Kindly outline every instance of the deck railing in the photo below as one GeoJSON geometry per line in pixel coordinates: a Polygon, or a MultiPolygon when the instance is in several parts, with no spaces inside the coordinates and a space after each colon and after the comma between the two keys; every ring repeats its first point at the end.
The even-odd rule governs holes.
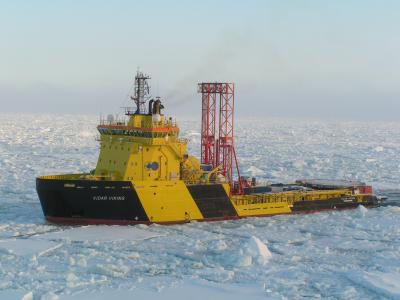
{"type": "Polygon", "coordinates": [[[37,177],[40,179],[44,179],[59,180],[72,180],[87,179],[85,178],[91,174],[88,173],[82,173],[78,174],[70,174],[54,175],[50,175],[37,177]]]}
{"type": "Polygon", "coordinates": [[[270,193],[263,194],[243,195],[233,196],[232,199],[236,205],[262,204],[267,203],[271,203],[286,202],[290,204],[300,201],[309,201],[324,200],[339,197],[343,197],[351,195],[351,191],[346,189],[342,190],[322,191],[294,191],[290,192],[270,193]]]}

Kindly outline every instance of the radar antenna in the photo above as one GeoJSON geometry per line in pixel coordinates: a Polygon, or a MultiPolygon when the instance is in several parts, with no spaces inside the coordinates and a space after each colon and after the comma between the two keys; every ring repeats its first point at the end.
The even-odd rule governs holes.
{"type": "Polygon", "coordinates": [[[139,71],[137,71],[137,73],[135,77],[135,82],[134,95],[130,97],[135,103],[137,107],[135,114],[145,114],[146,112],[146,105],[145,107],[146,102],[150,99],[150,87],[147,81],[147,80],[151,78],[147,75],[146,75],[139,71]]]}

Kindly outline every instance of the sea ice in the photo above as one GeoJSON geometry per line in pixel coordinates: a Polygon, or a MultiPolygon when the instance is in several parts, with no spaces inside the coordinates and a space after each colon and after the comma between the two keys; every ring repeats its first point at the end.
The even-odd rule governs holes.
{"type": "Polygon", "coordinates": [[[262,170],[254,166],[249,166],[251,167],[247,168],[246,172],[249,173],[251,177],[261,176],[265,175],[265,172],[262,170]]]}
{"type": "Polygon", "coordinates": [[[26,294],[20,299],[23,300],[33,300],[33,294],[34,293],[30,292],[26,294]]]}
{"type": "Polygon", "coordinates": [[[65,240],[85,242],[86,241],[97,241],[101,242],[116,241],[124,240],[122,241],[137,241],[144,240],[156,237],[163,235],[162,234],[140,229],[134,226],[82,226],[54,232],[46,233],[34,237],[38,239],[55,240],[65,240]]]}
{"type": "Polygon", "coordinates": [[[60,247],[62,245],[56,242],[48,241],[42,241],[30,239],[8,239],[4,240],[0,240],[0,251],[6,252],[12,254],[23,256],[32,255],[36,255],[40,256],[45,254],[60,247]]]}
{"type": "Polygon", "coordinates": [[[261,287],[252,285],[248,286],[243,286],[238,284],[232,285],[228,285],[220,283],[216,284],[211,282],[204,281],[196,282],[198,283],[184,281],[173,286],[164,288],[159,291],[157,290],[146,288],[139,288],[123,290],[119,289],[103,289],[96,293],[90,292],[61,296],[58,300],[98,300],[121,299],[154,299],[177,300],[186,300],[189,298],[192,300],[201,300],[205,299],[222,300],[230,299],[231,300],[241,300],[245,299],[260,300],[268,299],[273,300],[283,299],[279,297],[275,297],[261,287]]]}
{"type": "Polygon", "coordinates": [[[0,291],[0,299],[5,300],[31,300],[33,299],[33,295],[32,292],[27,293],[22,291],[16,290],[6,290],[4,291],[0,291]]]}
{"type": "Polygon", "coordinates": [[[362,217],[365,217],[368,212],[368,209],[362,205],[359,205],[357,209],[358,209],[358,211],[362,217]]]}
{"type": "MultiPolygon", "coordinates": [[[[136,297],[146,299],[186,299],[189,294],[192,299],[316,299],[399,299],[398,290],[400,263],[400,171],[400,122],[341,122],[273,119],[238,119],[235,135],[236,149],[242,175],[251,176],[257,172],[259,181],[288,182],[304,177],[350,179],[360,180],[373,185],[376,191],[389,197],[390,206],[371,209],[360,207],[355,210],[264,218],[252,218],[226,222],[198,223],[170,226],[57,226],[45,222],[35,188],[35,176],[48,174],[85,172],[94,168],[97,160],[98,144],[95,139],[98,116],[38,115],[1,114],[0,119],[0,268],[0,299],[20,299],[31,291],[34,300],[49,299],[128,299],[136,297]]],[[[183,137],[191,139],[188,148],[190,153],[200,156],[200,121],[187,120],[179,123],[183,137]]]]}
{"type": "Polygon", "coordinates": [[[376,271],[374,272],[366,272],[358,273],[356,272],[348,274],[348,276],[351,280],[369,290],[370,290],[378,295],[381,295],[390,299],[400,299],[400,272],[380,272],[376,271]]]}
{"type": "Polygon", "coordinates": [[[253,260],[259,264],[264,265],[271,259],[272,255],[268,248],[266,244],[264,244],[261,240],[254,236],[251,236],[245,247],[245,251],[253,258],[253,260]]]}

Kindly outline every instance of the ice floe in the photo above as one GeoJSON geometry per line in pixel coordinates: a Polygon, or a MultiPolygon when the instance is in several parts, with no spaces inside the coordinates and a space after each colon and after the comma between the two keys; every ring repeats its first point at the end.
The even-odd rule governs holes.
{"type": "Polygon", "coordinates": [[[271,259],[272,255],[268,248],[266,244],[264,244],[261,240],[254,236],[252,236],[247,243],[246,247],[245,248],[247,252],[252,258],[254,261],[262,265],[264,265],[271,259]]]}
{"type": "Polygon", "coordinates": [[[0,251],[6,252],[12,254],[23,256],[30,255],[36,255],[40,256],[50,252],[60,247],[62,244],[50,241],[40,241],[32,239],[7,239],[5,240],[0,240],[0,251]]]}
{"type": "Polygon", "coordinates": [[[266,175],[264,174],[266,173],[262,170],[254,166],[249,166],[251,167],[247,168],[246,172],[251,176],[253,177],[266,175]]]}
{"type": "Polygon", "coordinates": [[[47,233],[35,236],[36,239],[59,240],[79,241],[83,242],[92,241],[106,242],[111,241],[138,241],[152,238],[157,237],[163,234],[150,232],[139,228],[134,226],[83,226],[81,227],[77,227],[64,230],[47,233]]]}
{"type": "Polygon", "coordinates": [[[384,272],[374,271],[372,272],[356,272],[348,274],[349,279],[353,281],[357,284],[369,290],[370,290],[378,296],[379,295],[386,298],[393,299],[400,299],[400,272],[384,272]]]}

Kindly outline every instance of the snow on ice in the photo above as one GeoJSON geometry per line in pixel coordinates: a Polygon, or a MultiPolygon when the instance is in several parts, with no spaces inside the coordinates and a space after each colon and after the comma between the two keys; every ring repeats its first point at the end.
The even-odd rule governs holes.
{"type": "Polygon", "coordinates": [[[15,254],[21,256],[32,255],[36,254],[40,256],[49,252],[56,249],[62,245],[60,244],[49,241],[39,241],[31,239],[6,239],[4,240],[0,240],[0,251],[7,252],[11,254],[15,254]]]}
{"type": "Polygon", "coordinates": [[[139,228],[140,225],[135,227],[129,226],[124,227],[122,226],[82,226],[77,228],[73,228],[60,231],[56,231],[39,235],[36,238],[40,239],[57,240],[63,239],[71,241],[97,241],[101,242],[118,241],[138,241],[153,238],[163,234],[155,234],[139,228]]]}
{"type": "MultiPolygon", "coordinates": [[[[45,223],[35,189],[35,175],[88,171],[94,168],[98,152],[95,128],[98,118],[94,116],[42,115],[24,115],[2,114],[0,120],[0,167],[2,171],[0,179],[0,299],[50,300],[130,298],[185,299],[190,295],[190,299],[295,299],[311,298],[334,299],[400,299],[400,209],[399,205],[400,197],[400,123],[331,122],[292,120],[238,120],[236,133],[237,153],[244,175],[258,175],[261,181],[278,182],[308,177],[317,178],[336,178],[362,180],[377,187],[378,191],[390,197],[390,205],[374,209],[359,208],[354,210],[313,214],[254,218],[226,222],[198,223],[170,226],[57,226],[45,223]]],[[[199,123],[191,120],[181,122],[182,137],[190,139],[189,151],[198,156],[200,144],[199,123]]]]}

